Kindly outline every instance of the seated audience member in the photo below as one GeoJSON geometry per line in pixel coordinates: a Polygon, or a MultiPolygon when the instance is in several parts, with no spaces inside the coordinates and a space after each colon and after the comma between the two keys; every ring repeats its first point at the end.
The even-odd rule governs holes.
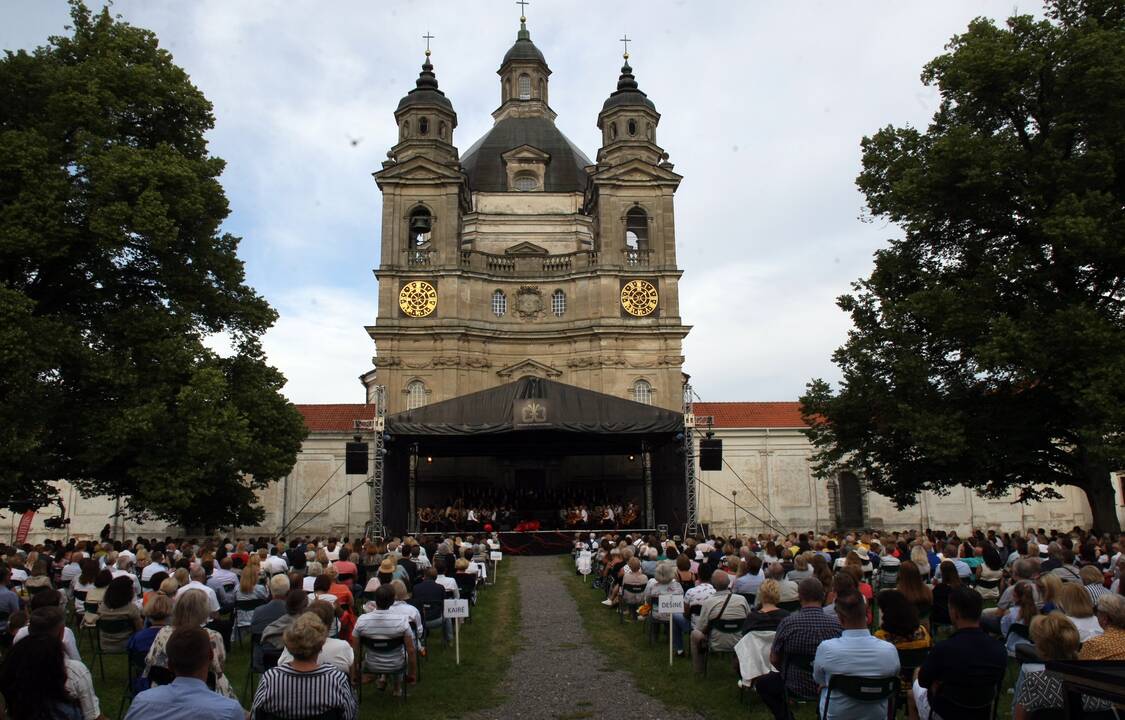
{"type": "Polygon", "coordinates": [[[353,651],[361,654],[362,659],[361,670],[365,675],[376,676],[394,672],[402,667],[404,656],[407,664],[406,680],[411,683],[416,675],[416,655],[413,637],[406,619],[400,614],[389,610],[394,603],[394,589],[389,585],[383,585],[375,591],[375,610],[361,615],[356,622],[352,637],[353,651]],[[364,639],[388,639],[403,637],[403,646],[401,650],[392,654],[365,652],[359,648],[364,639]]]}
{"type": "Polygon", "coordinates": [[[262,632],[260,643],[264,649],[271,648],[280,654],[284,646],[284,632],[307,608],[309,601],[303,590],[293,589],[289,593],[286,599],[286,612],[267,626],[262,632]]]}
{"type": "Polygon", "coordinates": [[[793,562],[794,568],[787,573],[786,579],[795,583],[808,577],[813,577],[813,570],[809,565],[809,557],[804,553],[800,553],[795,557],[793,562]]]}
{"type": "MultiPolygon", "coordinates": [[[[41,591],[31,598],[27,607],[27,615],[31,614],[42,608],[60,608],[61,594],[56,590],[41,591]]],[[[73,660],[80,661],[81,659],[74,634],[69,627],[64,626],[62,640],[67,658],[73,660]]],[[[15,631],[12,642],[17,643],[27,636],[30,630],[29,623],[15,631]]]]}
{"type": "MultiPolygon", "coordinates": [[[[780,602],[785,603],[798,601],[799,597],[798,592],[798,583],[785,578],[786,573],[784,566],[779,563],[772,563],[765,570],[765,578],[774,580],[778,583],[780,602]]],[[[756,603],[760,602],[756,599],[756,603]]]]}
{"type": "Polygon", "coordinates": [[[972,720],[990,718],[992,713],[983,713],[976,715],[954,705],[943,696],[942,688],[957,687],[974,689],[999,686],[1004,676],[1008,658],[1004,645],[985,633],[979,625],[983,601],[975,591],[966,587],[956,587],[948,595],[948,606],[954,632],[950,638],[935,645],[921,667],[908,697],[912,703],[910,715],[911,720],[929,717],[931,705],[936,716],[948,720],[972,720]]]}
{"type": "Polygon", "coordinates": [[[1079,655],[1079,660],[1106,660],[1125,661],[1125,596],[1118,594],[1105,594],[1098,599],[1096,616],[1103,630],[1103,634],[1091,638],[1082,645],[1079,655]]]}
{"type": "MultiPolygon", "coordinates": [[[[276,620],[286,614],[286,600],[289,594],[291,585],[288,577],[282,573],[270,577],[269,584],[271,599],[268,603],[255,609],[252,614],[249,629],[252,636],[256,635],[260,637],[267,627],[276,620]]],[[[251,663],[256,668],[261,668],[262,664],[260,643],[254,647],[251,663]]]]}
{"type": "Polygon", "coordinates": [[[777,581],[769,578],[760,584],[756,598],[757,607],[751,611],[744,625],[745,632],[776,630],[782,620],[791,613],[778,607],[780,600],[780,587],[777,581]]]}
{"type": "Polygon", "coordinates": [[[233,606],[235,601],[235,594],[238,588],[239,578],[232,570],[233,560],[229,557],[225,557],[220,562],[219,567],[212,572],[206,583],[216,594],[222,607],[228,608],[233,606]]]}
{"type": "Polygon", "coordinates": [[[1037,607],[1042,603],[1035,580],[1039,573],[1039,565],[1038,560],[1027,558],[1022,558],[1015,561],[1012,566],[1012,580],[1001,595],[996,608],[985,613],[982,617],[981,626],[988,632],[996,634],[1001,633],[1001,620],[1014,604],[1014,586],[1023,583],[1028,583],[1032,585],[1034,595],[1037,607]]]}
{"type": "Polygon", "coordinates": [[[1057,606],[1075,626],[1078,630],[1081,643],[1085,642],[1092,638],[1102,634],[1102,628],[1094,614],[1094,608],[1089,596],[1084,587],[1078,582],[1068,582],[1064,580],[1057,601],[1057,606]]]}
{"type": "Polygon", "coordinates": [[[948,599],[955,588],[962,587],[961,578],[954,563],[946,560],[939,567],[939,574],[941,581],[933,589],[933,604],[931,616],[934,624],[947,625],[953,624],[951,618],[948,607],[948,599]]]}
{"type": "MultiPolygon", "coordinates": [[[[668,560],[664,560],[657,563],[654,572],[654,577],[647,583],[643,598],[644,602],[651,604],[651,619],[657,622],[670,622],[672,614],[659,612],[659,596],[664,595],[683,595],[683,589],[675,579],[676,570],[674,562],[668,560]]],[[[682,634],[678,637],[680,643],[676,643],[677,634],[673,633],[672,639],[676,650],[682,650],[682,634]]]]}
{"type": "Polygon", "coordinates": [[[744,597],[730,592],[730,577],[725,571],[717,570],[712,574],[711,582],[716,591],[702,603],[701,611],[694,621],[691,635],[693,664],[697,672],[703,672],[703,654],[710,651],[723,652],[733,652],[733,648],[741,638],[742,632],[732,633],[720,631],[714,627],[715,620],[733,620],[744,621],[750,615],[750,608],[744,597]]]}
{"type": "Polygon", "coordinates": [[[868,632],[866,603],[859,593],[853,592],[835,598],[835,611],[843,631],[838,638],[824,639],[817,648],[813,665],[813,679],[821,689],[819,702],[820,717],[826,720],[882,720],[888,716],[888,699],[878,703],[858,701],[840,692],[833,692],[826,715],[824,711],[829,692],[827,688],[834,675],[882,678],[898,676],[900,665],[896,648],[890,644],[875,638],[868,632]]]}
{"type": "Polygon", "coordinates": [[[714,567],[709,564],[699,565],[698,574],[698,582],[692,587],[686,590],[684,595],[685,609],[683,614],[677,614],[673,616],[673,622],[676,627],[676,632],[683,633],[690,635],[693,629],[692,620],[699,611],[692,612],[692,608],[701,607],[703,602],[715,593],[715,589],[711,582],[714,567]]]}
{"type": "Polygon", "coordinates": [[[928,625],[933,603],[933,597],[931,588],[923,582],[922,575],[916,562],[911,561],[901,563],[896,582],[895,589],[903,595],[917,610],[920,621],[928,625]]]}
{"type": "MultiPolygon", "coordinates": [[[[93,606],[100,606],[105,594],[107,588],[114,578],[108,569],[102,568],[95,577],[93,589],[89,590],[86,597],[85,604],[93,606]]],[[[88,628],[94,626],[98,618],[97,612],[85,612],[83,615],[83,626],[88,628]]]]}
{"type": "MultiPolygon", "coordinates": [[[[206,683],[208,676],[215,666],[215,640],[212,632],[196,625],[179,628],[170,633],[164,647],[167,666],[176,676],[172,683],[151,688],[140,693],[133,700],[125,720],[245,720],[245,713],[237,700],[210,690],[206,683]]],[[[209,606],[206,597],[197,592],[190,592],[176,602],[176,612],[187,596],[200,596],[195,604],[204,612],[209,606]]],[[[222,648],[221,639],[217,647],[222,648]]]]}
{"type": "Polygon", "coordinates": [[[756,595],[760,586],[765,578],[761,571],[761,559],[754,555],[740,561],[738,574],[734,581],[732,591],[738,594],[745,594],[756,595]]]}
{"type": "MultiPolygon", "coordinates": [[[[647,586],[649,578],[641,571],[641,561],[636,557],[632,557],[626,564],[622,580],[622,588],[627,584],[642,586],[647,586]]],[[[622,589],[622,600],[628,604],[635,605],[639,605],[643,603],[643,592],[639,593],[628,592],[622,589]]],[[[625,619],[629,619],[627,615],[625,619]]]]}
{"type": "Polygon", "coordinates": [[[416,647],[421,651],[421,642],[424,626],[423,619],[419,610],[408,602],[411,597],[403,580],[395,579],[390,584],[395,594],[395,600],[389,611],[402,615],[410,626],[416,642],[416,647]]]}
{"type": "MultiPolygon", "coordinates": [[[[171,625],[163,627],[156,635],[146,657],[146,667],[145,676],[148,677],[148,669],[155,666],[171,668],[169,664],[167,646],[176,630],[201,628],[207,621],[210,615],[210,607],[208,597],[201,591],[192,589],[180,596],[174,603],[171,625]]],[[[223,639],[220,633],[210,629],[205,629],[212,646],[210,670],[215,674],[215,691],[226,697],[235,697],[229,681],[224,672],[226,656],[223,639]]]]}
{"type": "MultiPolygon", "coordinates": [[[[1015,688],[1013,719],[1018,720],[1028,720],[1036,711],[1065,708],[1065,694],[1061,677],[1048,672],[1043,663],[1022,663],[1015,688]]],[[[1076,627],[1060,613],[1055,612],[1045,615],[1038,615],[1032,620],[1030,632],[1037,652],[1044,662],[1077,659],[1079,646],[1079,636],[1076,627]]],[[[1085,711],[1094,712],[1109,709],[1110,703],[1084,696],[1083,705],[1085,711]]],[[[1072,584],[1081,591],[1081,586],[1076,583],[1072,584]]]]}
{"type": "MultiPolygon", "coordinates": [[[[436,582],[437,574],[436,568],[432,566],[425,568],[422,572],[422,581],[414,585],[411,599],[413,605],[421,611],[422,607],[427,604],[442,608],[445,597],[445,588],[436,582]]],[[[443,618],[442,623],[444,640],[449,641],[453,636],[453,629],[452,620],[443,618]]],[[[364,607],[368,613],[376,608],[373,602],[364,607]]]]}
{"type": "Polygon", "coordinates": [[[1049,572],[1056,575],[1065,583],[1072,583],[1080,586],[1084,585],[1079,568],[1074,564],[1075,558],[1074,552],[1070,548],[1059,547],[1057,556],[1052,554],[1052,558],[1057,558],[1059,564],[1055,565],[1049,572]]]}
{"type": "Polygon", "coordinates": [[[141,610],[134,602],[134,579],[130,576],[121,575],[113,579],[108,586],[98,609],[99,620],[128,620],[132,628],[118,632],[99,631],[100,643],[103,650],[109,652],[120,652],[124,650],[130,636],[142,627],[143,623],[141,610]]]}
{"type": "Polygon", "coordinates": [[[381,562],[375,575],[370,578],[366,584],[364,589],[365,593],[372,593],[381,585],[388,584],[393,581],[398,566],[394,558],[390,556],[385,556],[381,562]]]}
{"type": "MultiPolygon", "coordinates": [[[[1055,575],[1048,573],[1039,577],[1042,590],[1039,596],[1042,602],[1039,611],[1045,614],[1058,610],[1057,602],[1062,586],[1062,581],[1055,575]]],[[[1039,585],[1031,584],[1035,592],[1039,591],[1039,585]]]]}
{"type": "Polygon", "coordinates": [[[144,607],[144,616],[148,622],[147,626],[136,632],[128,639],[127,648],[130,653],[138,653],[147,654],[160,631],[171,619],[173,606],[170,598],[159,593],[154,595],[144,607]]]}
{"type": "MultiPolygon", "coordinates": [[[[676,580],[686,592],[695,586],[697,579],[696,574],[692,567],[692,563],[687,554],[681,554],[676,557],[676,580]]],[[[742,592],[750,592],[748,591],[739,591],[742,592]]]]}
{"type": "Polygon", "coordinates": [[[452,598],[457,599],[460,597],[459,588],[454,577],[447,574],[454,563],[453,559],[445,558],[440,558],[435,564],[436,573],[435,582],[442,586],[447,593],[452,591],[452,598]]]}
{"type": "MultiPolygon", "coordinates": [[[[251,709],[252,716],[263,710],[278,716],[304,718],[335,712],[340,720],[354,720],[356,713],[356,700],[347,674],[334,664],[324,664],[320,660],[327,639],[327,628],[320,616],[321,611],[312,610],[299,616],[284,632],[285,655],[289,656],[288,662],[282,662],[262,675],[251,709]]],[[[313,605],[328,607],[327,603],[319,601],[313,605]]]]}
{"type": "MultiPolygon", "coordinates": [[[[50,633],[37,633],[30,636],[9,651],[0,667],[0,691],[4,698],[10,720],[40,720],[44,718],[63,720],[94,720],[102,717],[90,675],[81,664],[66,658],[59,635],[50,633]],[[78,665],[82,667],[84,674],[76,671],[78,665]]],[[[48,609],[36,611],[42,613],[48,609]]]]}
{"type": "MultiPolygon", "coordinates": [[[[259,565],[252,563],[244,568],[235,592],[235,602],[256,601],[268,601],[270,596],[269,588],[257,582],[260,572],[259,565]]],[[[240,609],[236,610],[235,625],[241,633],[244,629],[248,631],[252,623],[254,610],[246,610],[240,609]]]]}
{"type": "Polygon", "coordinates": [[[1090,597],[1092,604],[1096,606],[1098,598],[1110,592],[1104,585],[1104,576],[1100,568],[1096,565],[1085,565],[1080,570],[1080,575],[1085,588],[1090,597]]]}
{"type": "Polygon", "coordinates": [[[313,585],[313,590],[307,597],[309,602],[318,601],[328,602],[334,606],[339,606],[339,598],[330,592],[332,581],[330,577],[323,574],[317,577],[313,585]]]}
{"type": "Polygon", "coordinates": [[[324,575],[328,577],[330,582],[329,592],[337,597],[339,607],[346,609],[354,606],[354,598],[350,584],[350,582],[345,584],[338,581],[339,570],[338,565],[334,564],[329,566],[325,570],[324,575]]]}
{"type": "Polygon", "coordinates": [[[810,698],[817,696],[817,688],[810,673],[805,669],[789,666],[785,663],[786,656],[805,656],[811,659],[822,641],[840,636],[842,630],[837,616],[823,613],[824,588],[820,581],[814,578],[808,578],[800,582],[798,589],[801,606],[799,611],[786,617],[778,627],[770,654],[770,662],[775,667],[781,668],[781,672],[772,672],[757,679],[755,686],[759,695],[777,720],[788,720],[789,711],[785,704],[783,691],[785,687],[796,696],[810,698]]]}
{"type": "Polygon", "coordinates": [[[929,648],[933,643],[926,626],[920,623],[916,605],[909,601],[904,594],[897,590],[884,590],[878,594],[878,605],[880,613],[880,627],[875,633],[875,637],[890,643],[898,650],[911,650],[929,648]]]}
{"type": "MultiPolygon", "coordinates": [[[[75,717],[85,720],[95,720],[103,717],[100,711],[99,702],[95,692],[91,673],[79,659],[73,659],[64,655],[65,675],[65,690],[72,697],[79,712],[75,717]]],[[[43,635],[56,640],[62,639],[65,629],[65,614],[56,604],[35,609],[31,614],[27,626],[29,633],[24,642],[34,642],[43,635]]],[[[67,714],[55,717],[68,717],[67,714]]]]}
{"type": "Polygon", "coordinates": [[[1004,564],[994,545],[985,542],[981,555],[982,561],[979,567],[978,582],[975,589],[985,601],[998,600],[1000,593],[1000,585],[1002,581],[1004,564]]]}
{"type": "Polygon", "coordinates": [[[1033,584],[1023,583],[1015,587],[1012,596],[1013,604],[1001,620],[1001,632],[1004,637],[1008,653],[1014,657],[1017,645],[1031,641],[1026,637],[1022,636],[1017,632],[1012,632],[1012,625],[1022,625],[1025,629],[1029,627],[1035,616],[1039,614],[1035,604],[1033,584]]]}

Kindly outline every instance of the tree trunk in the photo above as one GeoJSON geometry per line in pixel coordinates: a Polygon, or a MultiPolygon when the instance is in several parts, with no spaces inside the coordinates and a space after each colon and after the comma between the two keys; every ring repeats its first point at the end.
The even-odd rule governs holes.
{"type": "Polygon", "coordinates": [[[1100,533],[1110,533],[1112,537],[1118,535],[1122,529],[1117,513],[1115,493],[1108,468],[1103,465],[1086,474],[1086,482],[1079,486],[1084,492],[1090,507],[1093,521],[1093,527],[1100,533]]]}

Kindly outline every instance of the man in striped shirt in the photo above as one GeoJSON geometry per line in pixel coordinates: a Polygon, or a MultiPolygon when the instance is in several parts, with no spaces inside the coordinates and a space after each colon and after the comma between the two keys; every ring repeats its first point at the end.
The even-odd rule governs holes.
{"type": "Polygon", "coordinates": [[[357,619],[352,635],[353,646],[357,658],[362,657],[362,672],[367,675],[396,674],[400,672],[406,676],[407,682],[411,682],[416,675],[416,651],[408,621],[404,615],[391,609],[395,601],[395,592],[391,584],[379,586],[375,593],[375,610],[362,615],[357,619]],[[402,638],[403,645],[388,652],[380,652],[368,648],[360,649],[360,645],[367,639],[384,640],[402,638]]]}
{"type": "Polygon", "coordinates": [[[256,719],[261,711],[286,717],[314,717],[333,712],[342,720],[355,720],[357,707],[349,678],[335,666],[319,664],[318,657],[328,636],[328,629],[316,612],[306,612],[298,617],[284,633],[284,644],[293,659],[286,665],[279,665],[263,673],[251,710],[251,717],[256,719]]]}

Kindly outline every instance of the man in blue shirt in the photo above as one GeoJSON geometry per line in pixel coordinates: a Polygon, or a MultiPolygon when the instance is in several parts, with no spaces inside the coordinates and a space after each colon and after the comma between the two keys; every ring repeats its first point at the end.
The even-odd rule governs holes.
{"type": "Polygon", "coordinates": [[[155,687],[137,694],[126,716],[126,720],[245,720],[246,714],[238,701],[224,697],[210,690],[206,684],[212,653],[209,634],[201,628],[176,629],[167,643],[166,649],[169,667],[176,676],[172,684],[155,687]]]}
{"type": "Polygon", "coordinates": [[[825,703],[828,697],[828,685],[834,675],[874,678],[896,677],[901,669],[897,651],[893,644],[876,638],[869,633],[866,623],[866,607],[862,596],[856,591],[836,597],[834,608],[843,629],[840,638],[823,640],[817,648],[813,665],[813,678],[820,689],[820,715],[826,720],[844,719],[869,720],[882,720],[888,716],[888,700],[873,702],[856,700],[838,691],[833,691],[828,708],[829,714],[825,715],[825,703]]]}

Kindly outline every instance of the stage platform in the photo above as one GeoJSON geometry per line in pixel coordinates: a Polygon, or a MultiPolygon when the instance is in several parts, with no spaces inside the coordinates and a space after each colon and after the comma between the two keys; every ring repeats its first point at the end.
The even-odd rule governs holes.
{"type": "MultiPolygon", "coordinates": [[[[499,538],[502,553],[512,555],[538,555],[567,554],[572,552],[576,532],[587,538],[592,531],[599,537],[606,531],[602,530],[572,531],[538,531],[516,532],[499,532],[499,538]]],[[[611,531],[620,535],[657,533],[655,529],[632,528],[611,531]]]]}

